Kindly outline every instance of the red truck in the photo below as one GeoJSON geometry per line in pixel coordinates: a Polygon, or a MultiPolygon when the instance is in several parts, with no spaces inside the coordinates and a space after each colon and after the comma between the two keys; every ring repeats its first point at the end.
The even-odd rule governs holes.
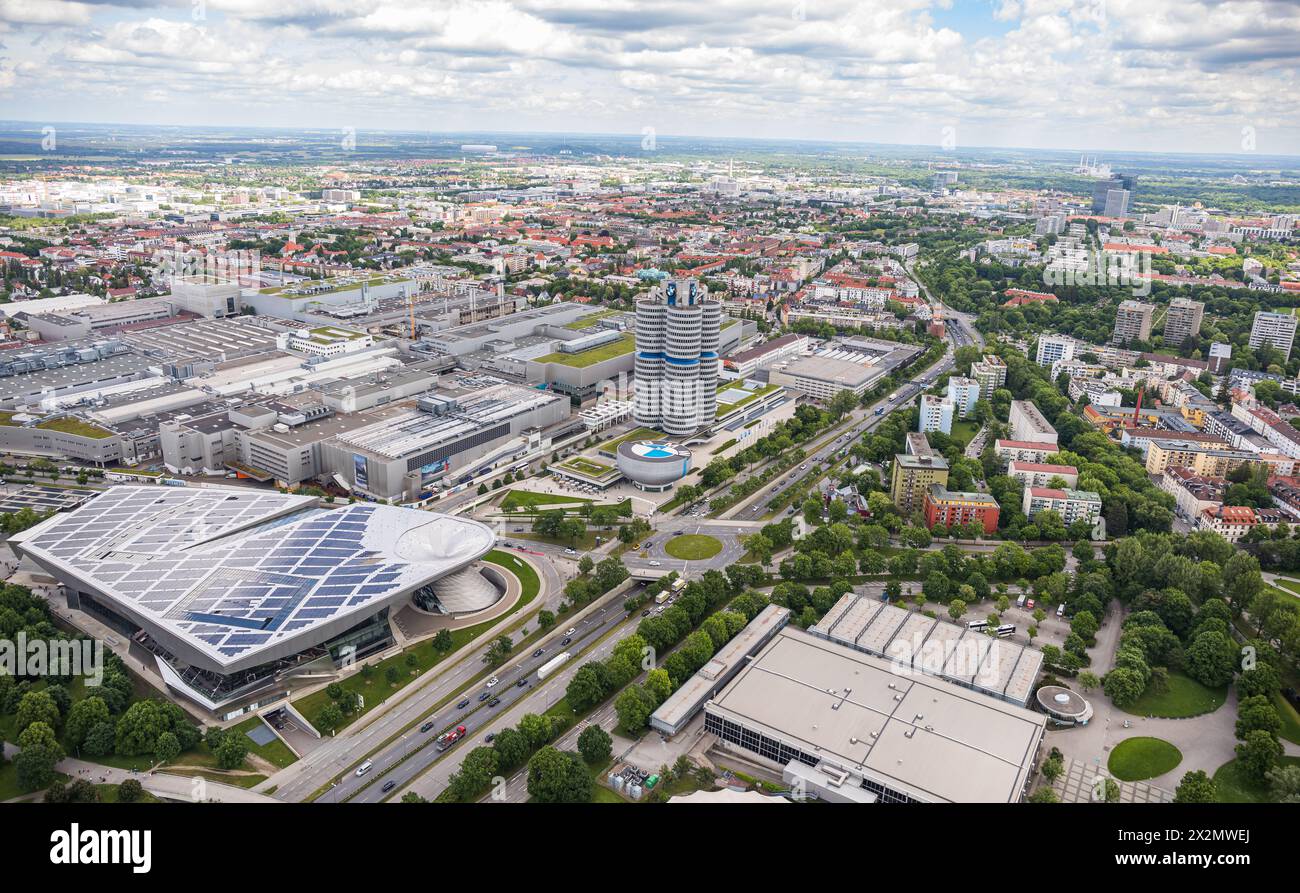
{"type": "Polygon", "coordinates": [[[457,727],[440,738],[436,745],[439,751],[445,751],[456,742],[462,738],[466,733],[466,728],[462,725],[457,727]]]}

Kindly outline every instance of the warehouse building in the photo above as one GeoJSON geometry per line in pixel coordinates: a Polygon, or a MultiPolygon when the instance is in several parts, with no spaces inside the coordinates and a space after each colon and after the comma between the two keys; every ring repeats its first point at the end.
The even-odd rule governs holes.
{"type": "Polygon", "coordinates": [[[1044,716],[802,630],[784,627],[705,708],[705,729],[719,738],[719,747],[781,771],[786,781],[818,799],[853,803],[1020,802],[1029,784],[1046,723],[1044,716]]]}

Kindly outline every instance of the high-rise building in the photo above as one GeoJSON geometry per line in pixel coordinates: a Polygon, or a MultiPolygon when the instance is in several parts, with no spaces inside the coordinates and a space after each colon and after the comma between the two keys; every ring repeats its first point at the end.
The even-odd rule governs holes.
{"type": "Polygon", "coordinates": [[[636,303],[635,420],[640,425],[656,428],[670,435],[689,435],[715,421],[722,309],[720,302],[710,299],[706,288],[693,279],[671,279],[656,287],[636,303]]]}
{"type": "Polygon", "coordinates": [[[1284,353],[1288,359],[1293,345],[1297,326],[1297,317],[1289,313],[1280,313],[1260,311],[1255,314],[1249,341],[1249,348],[1256,349],[1266,344],[1284,353]]]}
{"type": "Polygon", "coordinates": [[[954,405],[958,419],[964,419],[974,413],[976,402],[981,398],[981,390],[979,382],[972,378],[953,376],[947,381],[947,399],[954,405]]]}
{"type": "Polygon", "coordinates": [[[933,395],[926,394],[921,396],[918,423],[918,431],[924,433],[934,431],[939,431],[945,434],[951,434],[955,406],[951,400],[933,395]]]}
{"type": "Polygon", "coordinates": [[[922,509],[925,495],[932,484],[947,485],[949,470],[946,460],[935,452],[929,455],[895,454],[891,479],[891,497],[897,507],[906,515],[922,509]]]}
{"type": "Polygon", "coordinates": [[[999,357],[995,355],[984,355],[981,362],[972,363],[970,371],[970,377],[978,382],[980,390],[979,399],[990,400],[994,391],[1005,385],[1007,370],[1005,362],[999,357]]]}
{"type": "Polygon", "coordinates": [[[1036,358],[1036,364],[1049,367],[1059,360],[1069,360],[1074,358],[1079,342],[1067,336],[1057,335],[1044,335],[1038,339],[1036,358]]]}
{"type": "Polygon", "coordinates": [[[1112,339],[1113,344],[1123,345],[1135,340],[1146,340],[1150,337],[1154,305],[1132,300],[1127,300],[1120,303],[1117,308],[1115,324],[1112,339]]]}
{"type": "Polygon", "coordinates": [[[1127,215],[1136,185],[1136,176],[1116,175],[1109,179],[1099,181],[1094,185],[1091,209],[1093,214],[1111,217],[1122,217],[1127,215]]]}
{"type": "Polygon", "coordinates": [[[1184,298],[1175,298],[1169,305],[1163,332],[1164,343],[1168,346],[1177,347],[1199,334],[1204,312],[1204,303],[1184,298]]]}

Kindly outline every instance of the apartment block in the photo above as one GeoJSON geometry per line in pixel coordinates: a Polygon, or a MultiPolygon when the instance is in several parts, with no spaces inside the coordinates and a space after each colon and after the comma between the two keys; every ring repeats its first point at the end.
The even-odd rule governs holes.
{"type": "Polygon", "coordinates": [[[1073,488],[1077,486],[1078,478],[1078,470],[1075,466],[1020,461],[1014,459],[1008,463],[1007,475],[1018,480],[1026,487],[1046,487],[1053,478],[1061,478],[1067,487],[1073,488]]]}
{"type": "Polygon", "coordinates": [[[973,523],[980,524],[984,533],[989,534],[996,532],[999,515],[999,505],[990,495],[982,493],[950,491],[940,484],[933,484],[925,491],[924,510],[927,527],[933,527],[940,524],[949,527],[973,523]]]}
{"type": "Polygon", "coordinates": [[[995,355],[984,355],[980,362],[972,363],[969,376],[979,384],[980,391],[979,398],[987,400],[992,398],[993,391],[1004,386],[1006,382],[1007,368],[1005,362],[999,357],[995,355]]]}
{"type": "Polygon", "coordinates": [[[1170,302],[1163,331],[1163,339],[1166,346],[1177,347],[1199,334],[1202,322],[1204,310],[1204,303],[1184,298],[1176,298],[1170,302]]]}
{"type": "Polygon", "coordinates": [[[979,382],[972,378],[953,376],[947,381],[947,398],[954,406],[958,418],[964,419],[974,414],[976,402],[981,398],[981,388],[979,382]]]}
{"type": "Polygon", "coordinates": [[[925,433],[933,431],[940,431],[946,434],[951,434],[955,408],[952,400],[932,395],[926,394],[921,396],[918,423],[918,431],[925,433]]]}
{"type": "Polygon", "coordinates": [[[1092,524],[1100,516],[1102,503],[1099,494],[1092,491],[1031,487],[1024,490],[1022,508],[1025,515],[1031,520],[1042,512],[1050,510],[1058,513],[1067,527],[1080,519],[1092,524]]]}
{"type": "Polygon", "coordinates": [[[1149,340],[1155,305],[1126,299],[1118,305],[1112,339],[1113,344],[1123,345],[1135,340],[1149,340]]]}
{"type": "Polygon", "coordinates": [[[1297,326],[1297,317],[1290,313],[1280,313],[1261,311],[1255,313],[1249,340],[1249,348],[1256,349],[1266,344],[1284,353],[1288,359],[1293,345],[1297,326]]]}
{"type": "Polygon", "coordinates": [[[1057,432],[1031,401],[1019,400],[1011,402],[1009,420],[1011,439],[1021,441],[1050,443],[1055,444],[1058,439],[1057,432]]]}
{"type": "Polygon", "coordinates": [[[894,460],[891,479],[891,498],[904,515],[922,509],[926,493],[933,484],[947,485],[949,470],[946,460],[938,454],[921,456],[906,454],[896,454],[894,460]]]}

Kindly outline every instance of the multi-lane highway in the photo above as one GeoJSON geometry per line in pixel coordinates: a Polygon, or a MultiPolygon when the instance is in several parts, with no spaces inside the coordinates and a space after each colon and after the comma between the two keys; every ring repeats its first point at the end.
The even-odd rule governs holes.
{"type": "MultiPolygon", "coordinates": [[[[527,653],[526,657],[495,672],[496,684],[489,688],[485,684],[474,687],[430,716],[420,726],[407,730],[401,737],[368,756],[373,768],[362,777],[349,772],[327,795],[327,799],[379,802],[394,795],[440,760],[465,752],[482,743],[487,727],[519,701],[526,699],[537,685],[537,670],[557,655],[568,651],[579,666],[587,660],[582,651],[629,618],[622,606],[625,599],[636,592],[635,586],[632,592],[615,597],[580,620],[567,625],[563,620],[554,632],[527,653]],[[436,745],[437,738],[449,729],[464,725],[466,735],[446,751],[439,751],[436,745]],[[391,780],[394,786],[387,791],[383,790],[391,780]],[[431,723],[426,733],[418,730],[431,723]],[[495,698],[499,703],[489,706],[495,698]]],[[[475,665],[479,673],[485,669],[481,661],[475,665]]]]}

